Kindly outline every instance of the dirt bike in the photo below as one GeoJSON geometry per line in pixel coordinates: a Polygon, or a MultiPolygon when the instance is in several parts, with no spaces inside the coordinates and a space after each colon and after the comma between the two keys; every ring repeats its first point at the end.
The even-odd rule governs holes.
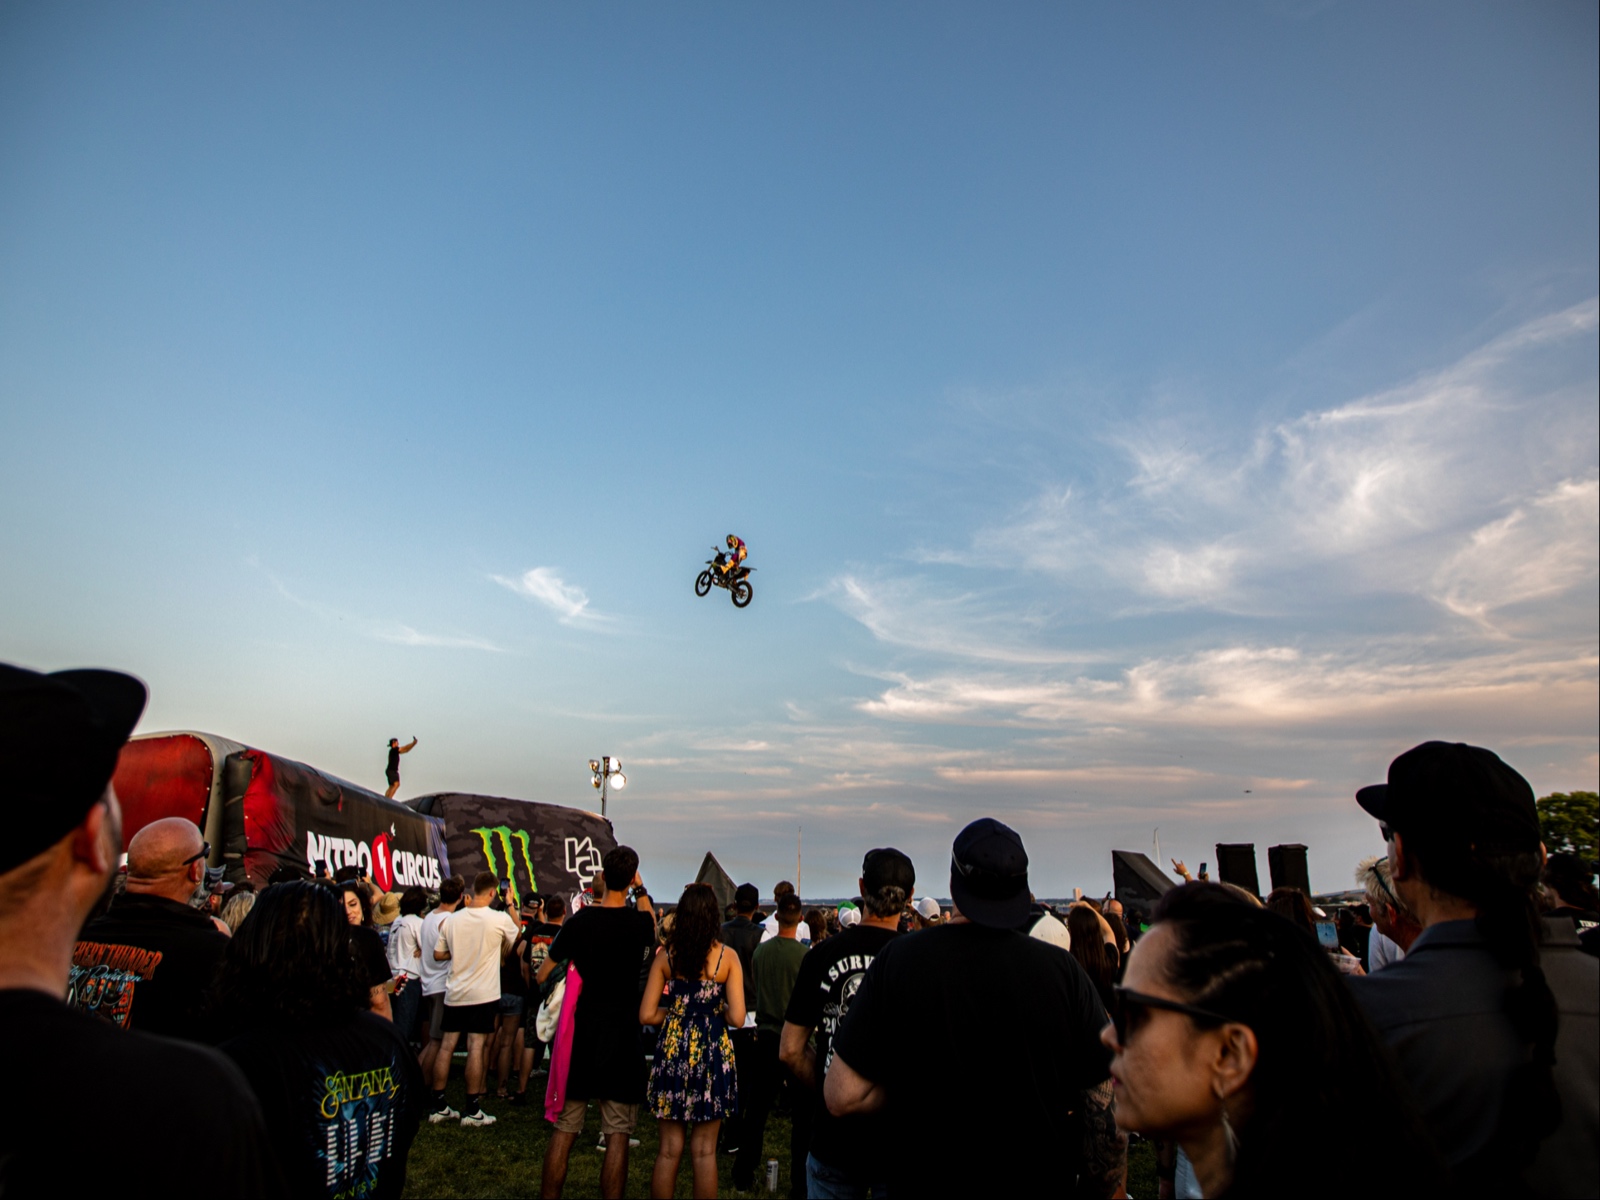
{"type": "Polygon", "coordinates": [[[694,583],[696,596],[705,597],[714,586],[729,590],[732,603],[739,608],[747,607],[753,597],[753,588],[747,578],[754,568],[739,566],[730,571],[724,570],[728,561],[726,553],[713,546],[714,558],[707,561],[707,569],[701,572],[694,583]]]}

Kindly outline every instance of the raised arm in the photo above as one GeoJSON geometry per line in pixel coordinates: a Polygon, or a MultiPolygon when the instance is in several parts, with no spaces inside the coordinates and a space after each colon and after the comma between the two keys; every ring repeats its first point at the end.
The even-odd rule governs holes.
{"type": "Polygon", "coordinates": [[[414,736],[410,743],[404,746],[398,747],[398,752],[402,754],[410,752],[418,743],[418,739],[414,736]]]}

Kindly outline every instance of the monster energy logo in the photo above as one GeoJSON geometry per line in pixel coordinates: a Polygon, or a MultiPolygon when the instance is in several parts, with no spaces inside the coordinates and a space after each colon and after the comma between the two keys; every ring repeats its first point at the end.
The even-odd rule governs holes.
{"type": "Polygon", "coordinates": [[[530,835],[524,830],[514,830],[506,825],[474,828],[472,832],[480,838],[489,869],[496,874],[510,879],[510,895],[514,904],[520,905],[521,899],[515,872],[515,861],[512,848],[513,841],[520,847],[521,858],[530,886],[530,892],[536,893],[538,888],[530,857],[530,835]],[[497,861],[496,844],[504,858],[505,867],[503,871],[497,861]]]}

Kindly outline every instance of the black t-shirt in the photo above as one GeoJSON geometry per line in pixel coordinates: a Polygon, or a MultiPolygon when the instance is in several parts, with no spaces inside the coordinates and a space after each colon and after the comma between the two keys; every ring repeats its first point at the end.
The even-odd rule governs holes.
{"type": "Polygon", "coordinates": [[[640,1103],[644,1099],[645,1063],[640,1047],[638,1010],[642,994],[641,973],[656,951],[655,924],[650,916],[630,908],[590,906],[568,919],[550,946],[550,955],[575,966],[584,982],[577,1006],[567,1090],[568,1098],[640,1103]]]}
{"type": "Polygon", "coordinates": [[[737,916],[722,925],[720,939],[724,945],[735,951],[740,959],[747,995],[747,1003],[752,995],[753,963],[753,954],[763,935],[763,928],[745,916],[737,916]]]}
{"type": "Polygon", "coordinates": [[[536,994],[540,1000],[547,996],[557,980],[557,975],[554,971],[543,986],[536,981],[538,971],[548,956],[550,945],[563,926],[546,922],[530,922],[524,925],[513,951],[519,966],[519,982],[521,978],[520,964],[526,961],[528,968],[528,995],[536,994]]]}
{"type": "Polygon", "coordinates": [[[369,989],[387,983],[393,973],[388,962],[385,946],[381,937],[375,928],[364,926],[351,926],[350,939],[351,952],[358,976],[369,989]]]}
{"type": "Polygon", "coordinates": [[[819,1092],[816,1097],[817,1111],[810,1150],[820,1161],[864,1183],[883,1183],[887,1177],[886,1139],[891,1135],[884,1115],[878,1114],[833,1119],[822,1100],[820,1088],[832,1059],[832,1042],[840,1024],[877,953],[900,935],[896,931],[857,924],[813,947],[802,960],[784,1021],[815,1030],[819,1092]]]}
{"type": "Polygon", "coordinates": [[[386,774],[397,774],[400,757],[400,751],[398,747],[394,746],[390,746],[388,750],[388,754],[386,770],[386,774]]]}
{"type": "Polygon", "coordinates": [[[72,969],[69,978],[68,1003],[91,1015],[100,1016],[123,1028],[195,1040],[211,1040],[211,1029],[205,1017],[206,994],[219,972],[229,940],[204,913],[187,905],[155,896],[124,894],[105,915],[87,924],[74,948],[72,969]]]}
{"type": "Polygon", "coordinates": [[[1106,1079],[1110,1056],[1098,1039],[1108,1017],[1088,977],[1067,951],[1016,932],[962,922],[930,929],[886,944],[867,971],[833,1042],[834,1056],[887,1089],[891,1195],[1032,1195],[1067,1191],[1075,1174],[1077,1135],[1071,1117],[1081,1091],[1106,1079]],[[928,1152],[927,1123],[929,1114],[957,1114],[966,1151],[948,1154],[928,1152]]]}
{"type": "Polygon", "coordinates": [[[114,1191],[153,1196],[186,1196],[201,1190],[216,1196],[248,1198],[287,1196],[258,1103],[236,1065],[214,1050],[191,1043],[124,1030],[71,1009],[50,995],[26,989],[0,990],[0,1027],[7,1031],[0,1052],[0,1071],[13,1097],[0,1128],[0,1196],[53,1196],[72,1189],[69,1179],[100,1180],[114,1191]]]}
{"type": "Polygon", "coordinates": [[[365,1011],[334,1025],[255,1030],[225,1042],[221,1048],[241,1069],[261,1104],[272,1145],[292,1193],[297,1197],[326,1196],[377,1200],[400,1196],[404,1187],[408,1152],[427,1102],[418,1061],[390,1021],[365,1011]]]}

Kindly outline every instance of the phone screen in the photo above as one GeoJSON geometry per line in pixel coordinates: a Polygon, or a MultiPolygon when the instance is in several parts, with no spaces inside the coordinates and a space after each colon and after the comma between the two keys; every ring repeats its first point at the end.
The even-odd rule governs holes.
{"type": "Polygon", "coordinates": [[[1316,926],[1319,943],[1325,948],[1331,950],[1338,950],[1339,944],[1336,924],[1330,921],[1317,921],[1316,926]]]}

